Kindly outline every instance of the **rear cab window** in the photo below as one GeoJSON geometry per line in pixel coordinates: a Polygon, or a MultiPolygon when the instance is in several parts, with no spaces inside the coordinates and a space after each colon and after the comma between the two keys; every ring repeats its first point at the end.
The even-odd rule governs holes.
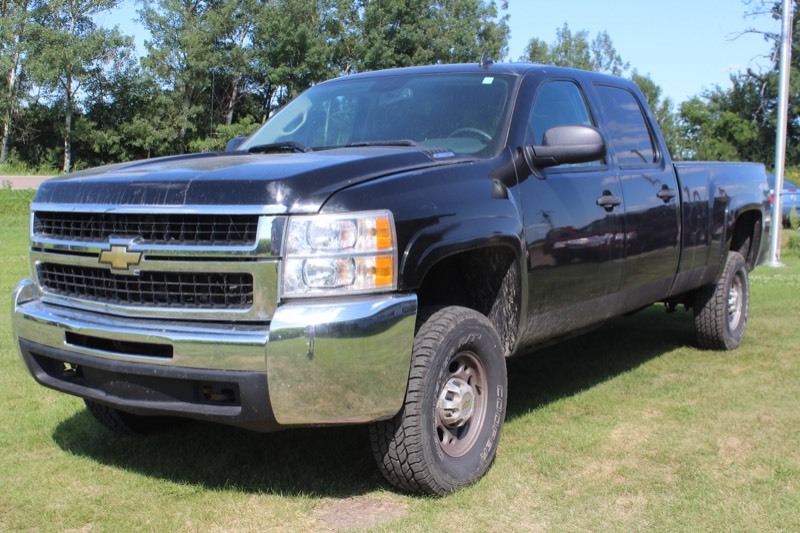
{"type": "Polygon", "coordinates": [[[622,168],[631,168],[656,165],[659,161],[659,155],[654,142],[653,134],[648,124],[642,107],[635,95],[627,89],[615,86],[596,84],[596,88],[608,130],[608,142],[615,153],[618,165],[622,168]]]}

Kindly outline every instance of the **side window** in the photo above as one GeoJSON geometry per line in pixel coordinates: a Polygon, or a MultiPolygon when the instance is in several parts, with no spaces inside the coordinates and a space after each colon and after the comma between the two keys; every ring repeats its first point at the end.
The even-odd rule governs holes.
{"type": "Polygon", "coordinates": [[[564,80],[548,82],[541,87],[537,95],[529,121],[530,129],[533,135],[533,143],[537,145],[541,144],[545,132],[552,127],[568,125],[593,125],[586,103],[580,88],[573,82],[564,80]]]}
{"type": "Polygon", "coordinates": [[[656,162],[657,156],[650,131],[642,109],[633,93],[622,88],[598,84],[597,89],[607,120],[611,144],[616,152],[619,165],[624,166],[651,164],[656,162]]]}

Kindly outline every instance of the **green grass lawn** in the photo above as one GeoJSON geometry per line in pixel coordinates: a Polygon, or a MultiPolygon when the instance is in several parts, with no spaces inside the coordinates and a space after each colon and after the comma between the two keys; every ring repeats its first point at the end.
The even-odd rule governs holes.
{"type": "Polygon", "coordinates": [[[22,163],[16,162],[9,162],[4,164],[0,164],[0,176],[15,176],[38,175],[54,176],[61,173],[56,169],[49,165],[44,164],[37,167],[32,167],[22,163]]]}
{"type": "MultiPolygon", "coordinates": [[[[84,411],[81,400],[40,387],[28,376],[17,354],[10,331],[8,299],[0,308],[0,409],[0,531],[259,530],[328,530],[350,526],[367,527],[393,516],[397,518],[372,527],[378,530],[545,531],[799,531],[800,524],[800,258],[784,257],[785,269],[758,268],[751,276],[752,302],[747,336],[739,351],[723,353],[694,349],[690,312],[665,313],[660,305],[615,321],[594,332],[543,351],[509,360],[509,414],[494,466],[480,483],[440,500],[393,493],[373,465],[365,427],[292,430],[266,435],[191,421],[148,438],[123,438],[108,433],[84,411]]],[[[28,219],[24,206],[31,193],[0,190],[0,283],[5,299],[29,269],[26,255],[28,219]]]]}

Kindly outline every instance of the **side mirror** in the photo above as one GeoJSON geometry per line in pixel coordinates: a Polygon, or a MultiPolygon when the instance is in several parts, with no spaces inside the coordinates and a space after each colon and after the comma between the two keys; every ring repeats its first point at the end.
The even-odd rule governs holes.
{"type": "Polygon", "coordinates": [[[531,169],[548,167],[572,163],[582,163],[595,161],[604,157],[606,153],[605,143],[599,131],[595,127],[571,125],[569,126],[559,126],[548,129],[544,134],[541,146],[526,146],[524,150],[525,158],[531,169]]]}
{"type": "Polygon", "coordinates": [[[240,136],[232,139],[228,141],[225,148],[225,152],[232,152],[237,151],[238,147],[243,143],[247,136],[240,136]]]}

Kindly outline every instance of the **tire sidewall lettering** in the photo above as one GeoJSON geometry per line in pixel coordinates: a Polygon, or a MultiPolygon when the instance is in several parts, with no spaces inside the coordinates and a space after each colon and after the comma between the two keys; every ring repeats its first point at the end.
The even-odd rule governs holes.
{"type": "Polygon", "coordinates": [[[502,424],[504,419],[504,389],[502,385],[498,385],[496,391],[496,401],[493,403],[495,408],[492,417],[491,432],[486,442],[480,455],[481,462],[484,463],[493,455],[491,453],[495,445],[502,424]]]}

